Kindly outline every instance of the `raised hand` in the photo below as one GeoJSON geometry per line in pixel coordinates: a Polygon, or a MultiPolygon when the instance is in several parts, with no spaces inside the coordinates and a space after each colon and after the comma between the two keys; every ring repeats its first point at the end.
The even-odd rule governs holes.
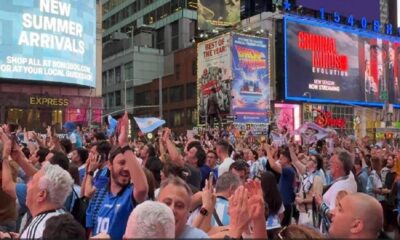
{"type": "Polygon", "coordinates": [[[250,215],[251,219],[255,220],[260,218],[265,217],[265,207],[262,189],[261,188],[261,183],[257,181],[251,180],[245,184],[246,189],[248,190],[249,196],[248,203],[248,207],[250,210],[250,215]]]}
{"type": "Polygon", "coordinates": [[[208,180],[206,179],[205,183],[205,187],[203,188],[202,195],[202,199],[203,207],[207,209],[209,212],[213,211],[214,207],[215,207],[216,199],[215,191],[213,187],[212,182],[213,180],[209,178],[208,180]]]}
{"type": "Polygon", "coordinates": [[[251,219],[250,215],[247,208],[248,204],[248,191],[245,187],[241,186],[236,189],[235,193],[229,198],[229,205],[230,225],[229,236],[235,238],[239,238],[245,229],[248,225],[251,219]]]}
{"type": "Polygon", "coordinates": [[[128,113],[126,111],[124,115],[122,118],[119,123],[120,125],[120,132],[118,138],[118,143],[120,147],[121,147],[125,146],[129,144],[128,137],[129,121],[128,117],[128,113]]]}

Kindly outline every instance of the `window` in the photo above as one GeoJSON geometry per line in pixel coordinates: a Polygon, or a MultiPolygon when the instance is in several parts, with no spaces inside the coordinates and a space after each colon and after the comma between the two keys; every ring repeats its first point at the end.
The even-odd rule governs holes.
{"type": "Polygon", "coordinates": [[[114,93],[109,93],[108,96],[108,104],[109,102],[108,107],[110,108],[114,107],[114,93]]]}
{"type": "Polygon", "coordinates": [[[175,64],[175,72],[176,80],[180,79],[180,64],[175,64]]]}
{"type": "Polygon", "coordinates": [[[196,116],[196,109],[194,108],[190,108],[186,110],[186,123],[189,127],[192,126],[196,125],[197,121],[196,116]]]}
{"type": "Polygon", "coordinates": [[[176,102],[183,101],[184,95],[183,91],[183,87],[182,85],[180,86],[171,87],[169,91],[170,91],[170,99],[169,97],[170,102],[176,102]]]}
{"type": "Polygon", "coordinates": [[[102,87],[105,88],[107,84],[107,72],[106,71],[102,73],[102,87]]]}
{"type": "Polygon", "coordinates": [[[187,84],[186,85],[186,99],[191,99],[195,98],[195,97],[197,94],[197,87],[196,83],[189,83],[187,84]]]}
{"type": "Polygon", "coordinates": [[[177,50],[179,47],[179,21],[176,21],[171,24],[171,39],[172,45],[171,47],[172,51],[177,50]]]}
{"type": "Polygon", "coordinates": [[[107,95],[102,95],[103,101],[102,100],[103,104],[103,108],[107,109],[107,102],[108,98],[107,100],[107,95]]]}
{"type": "Polygon", "coordinates": [[[124,77],[125,82],[127,80],[132,80],[133,78],[133,64],[134,63],[130,62],[124,65],[124,73],[125,79],[124,77]]]}
{"type": "Polygon", "coordinates": [[[164,49],[164,43],[165,45],[164,37],[164,33],[165,29],[164,27],[157,30],[156,42],[157,40],[157,43],[156,44],[158,49],[164,49]]]}
{"type": "Polygon", "coordinates": [[[158,91],[154,91],[154,96],[155,102],[154,103],[155,105],[159,104],[159,91],[157,90],[158,91]]]}
{"type": "Polygon", "coordinates": [[[121,67],[119,66],[120,67],[116,67],[115,70],[115,75],[116,83],[120,83],[121,81],[121,67]]]}
{"type": "Polygon", "coordinates": [[[117,91],[115,92],[116,102],[116,106],[120,106],[121,104],[121,91],[117,91]]]}
{"type": "Polygon", "coordinates": [[[197,64],[196,60],[193,60],[192,63],[192,75],[195,76],[196,76],[197,72],[197,64]]]}
{"type": "Polygon", "coordinates": [[[135,102],[135,105],[141,105],[143,106],[148,105],[152,105],[152,99],[151,92],[147,91],[143,92],[137,93],[134,95],[135,102]]]}
{"type": "Polygon", "coordinates": [[[108,85],[113,85],[114,83],[114,69],[112,69],[108,71],[108,85]]]}
{"type": "Polygon", "coordinates": [[[163,103],[167,103],[168,101],[168,90],[166,87],[164,90],[163,88],[162,95],[163,103]]]}
{"type": "Polygon", "coordinates": [[[179,127],[183,125],[184,125],[184,123],[185,113],[183,109],[179,109],[181,110],[176,110],[170,111],[168,119],[171,124],[172,127],[179,127]]]}
{"type": "Polygon", "coordinates": [[[132,105],[133,103],[133,96],[134,96],[133,92],[133,88],[128,88],[126,91],[126,97],[127,105],[132,105]]]}

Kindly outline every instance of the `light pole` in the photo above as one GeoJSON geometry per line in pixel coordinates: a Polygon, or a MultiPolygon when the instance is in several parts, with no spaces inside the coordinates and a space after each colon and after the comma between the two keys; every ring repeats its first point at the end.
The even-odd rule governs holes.
{"type": "MultiPolygon", "coordinates": [[[[134,54],[134,26],[132,26],[134,25],[130,26],[130,31],[127,32],[130,33],[131,33],[131,44],[130,48],[132,48],[132,79],[126,79],[125,77],[124,84],[124,110],[127,111],[127,83],[128,81],[132,81],[133,83],[132,91],[134,91],[134,54]]],[[[133,96],[132,103],[132,111],[134,111],[134,98],[133,96]]],[[[134,95],[133,93],[132,95],[134,95]]]]}

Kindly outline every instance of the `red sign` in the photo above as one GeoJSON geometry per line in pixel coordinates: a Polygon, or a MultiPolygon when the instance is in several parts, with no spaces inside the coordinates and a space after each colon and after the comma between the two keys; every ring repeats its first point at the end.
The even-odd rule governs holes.
{"type": "Polygon", "coordinates": [[[344,128],[346,125],[346,120],[341,118],[333,118],[332,113],[328,111],[322,111],[317,109],[313,109],[313,111],[317,112],[318,115],[314,118],[314,122],[320,126],[326,128],[324,127],[329,127],[344,128]]]}
{"type": "Polygon", "coordinates": [[[342,71],[348,71],[348,60],[346,55],[338,55],[336,47],[336,40],[337,39],[312,33],[303,32],[301,30],[298,34],[298,48],[311,52],[312,60],[312,66],[316,68],[330,69],[334,69],[342,71]]]}

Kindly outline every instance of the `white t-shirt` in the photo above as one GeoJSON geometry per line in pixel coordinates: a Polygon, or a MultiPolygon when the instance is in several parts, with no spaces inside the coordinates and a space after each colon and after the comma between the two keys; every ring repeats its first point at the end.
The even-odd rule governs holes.
{"type": "Polygon", "coordinates": [[[228,172],[231,165],[231,164],[235,162],[234,160],[229,157],[225,158],[223,162],[222,162],[218,168],[218,177],[220,177],[223,173],[228,172]]]}
{"type": "Polygon", "coordinates": [[[55,216],[62,215],[60,214],[65,214],[65,211],[62,209],[56,209],[58,210],[48,211],[40,214],[33,218],[29,225],[23,231],[20,236],[20,239],[41,239],[43,236],[43,232],[45,228],[47,220],[52,217],[55,216]]]}
{"type": "Polygon", "coordinates": [[[354,176],[352,172],[350,172],[349,176],[345,179],[344,180],[340,180],[334,183],[323,196],[323,202],[328,206],[331,211],[335,208],[336,198],[338,192],[344,190],[348,192],[349,194],[358,192],[357,191],[357,185],[354,176]]]}

